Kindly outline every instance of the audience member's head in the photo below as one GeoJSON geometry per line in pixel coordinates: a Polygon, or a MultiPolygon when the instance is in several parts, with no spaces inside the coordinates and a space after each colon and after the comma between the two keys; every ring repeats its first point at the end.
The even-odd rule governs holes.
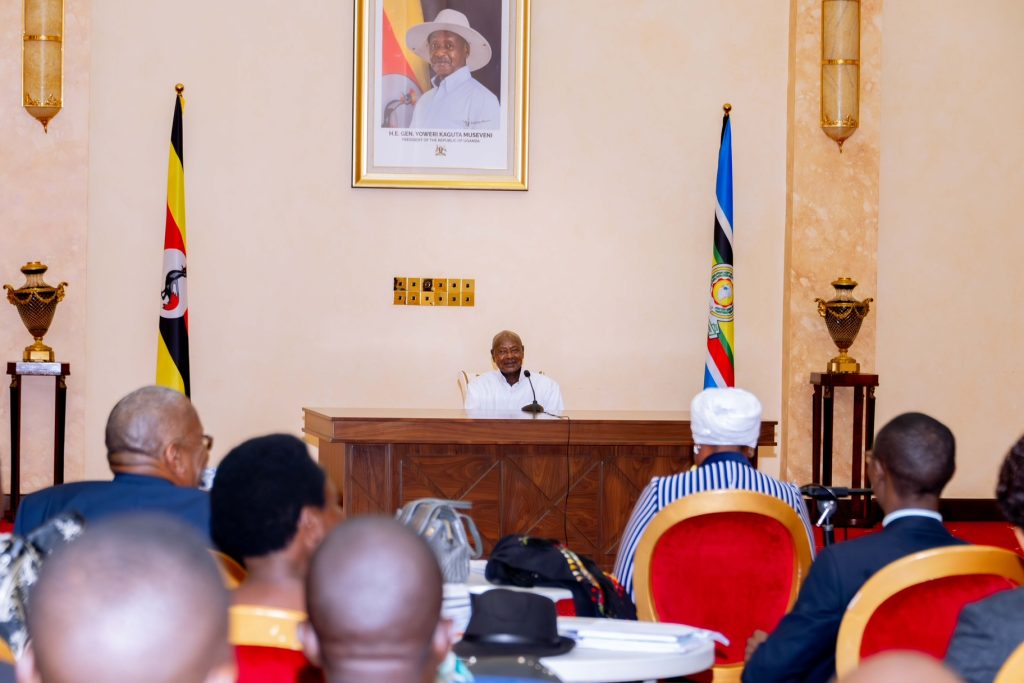
{"type": "Polygon", "coordinates": [[[697,465],[714,452],[739,451],[751,457],[756,448],[761,426],[762,407],[758,399],[748,391],[737,388],[710,388],[702,391],[692,399],[690,411],[692,436],[695,446],[694,451],[697,465]]]}
{"type": "Polygon", "coordinates": [[[321,662],[330,683],[360,683],[371,680],[380,683],[422,683],[433,681],[438,666],[450,648],[450,624],[441,618],[442,576],[435,556],[423,540],[401,524],[389,518],[366,516],[347,521],[334,529],[315,554],[309,573],[306,598],[313,634],[306,630],[303,638],[310,658],[321,662]]]}
{"type": "Polygon", "coordinates": [[[123,398],[115,405],[108,418],[105,435],[108,461],[112,471],[148,475],[166,479],[180,486],[196,487],[209,458],[209,438],[204,435],[201,421],[190,400],[179,392],[156,386],[147,386],[134,391],[123,398]]]}
{"type": "Polygon", "coordinates": [[[1024,435],[1014,445],[1007,454],[1001,467],[996,492],[997,502],[1005,518],[1018,529],[1024,530],[1024,435]]]}
{"type": "Polygon", "coordinates": [[[110,518],[93,525],[79,539],[57,550],[47,561],[33,590],[27,617],[32,644],[17,665],[20,683],[39,683],[194,683],[234,681],[235,664],[228,643],[228,597],[215,563],[198,534],[175,519],[145,514],[110,518]]]}
{"type": "MultiPolygon", "coordinates": [[[[325,536],[342,516],[335,487],[310,456],[304,443],[292,435],[276,434],[250,439],[231,450],[220,463],[211,492],[211,537],[219,549],[246,564],[249,574],[243,586],[253,581],[296,580],[298,605],[276,605],[304,610],[303,587],[310,558],[325,536]]],[[[259,599],[259,590],[243,599],[244,588],[235,600],[259,599]]]]}
{"type": "Polygon", "coordinates": [[[921,413],[905,413],[893,419],[878,432],[871,454],[873,488],[880,505],[887,512],[906,507],[936,508],[942,490],[955,472],[955,440],[951,431],[939,421],[921,413]]]}
{"type": "Polygon", "coordinates": [[[892,651],[870,657],[854,671],[843,678],[843,683],[963,683],[962,679],[937,660],[920,652],[902,651],[892,651]]]}

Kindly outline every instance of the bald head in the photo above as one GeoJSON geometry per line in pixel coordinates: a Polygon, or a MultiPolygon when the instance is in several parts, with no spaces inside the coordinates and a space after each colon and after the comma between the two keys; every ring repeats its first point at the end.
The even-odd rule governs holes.
{"type": "Polygon", "coordinates": [[[961,679],[935,659],[919,652],[895,651],[872,656],[868,659],[852,673],[843,678],[843,683],[963,683],[961,679]]]}
{"type": "Polygon", "coordinates": [[[105,435],[108,461],[112,470],[116,472],[133,468],[156,469],[152,471],[137,472],[164,477],[182,486],[196,486],[208,455],[203,444],[203,429],[199,417],[190,400],[179,392],[156,386],[147,386],[134,391],[118,401],[108,417],[105,435]]]}
{"type": "Polygon", "coordinates": [[[209,681],[234,680],[232,655],[227,643],[228,596],[214,562],[197,533],[174,519],[147,514],[111,518],[89,528],[78,540],[61,548],[46,562],[29,604],[28,625],[33,647],[24,664],[19,664],[19,680],[35,680],[44,683],[137,683],[203,683],[209,681]],[[32,668],[37,677],[21,677],[32,668]]]}
{"type": "Polygon", "coordinates": [[[347,667],[362,667],[362,671],[403,663],[421,675],[439,661],[432,647],[439,626],[442,595],[442,577],[437,560],[425,542],[408,529],[390,518],[365,516],[349,520],[334,529],[314,556],[307,583],[307,597],[309,618],[319,642],[320,658],[331,680],[357,680],[356,676],[338,675],[338,671],[347,667]]]}
{"type": "Polygon", "coordinates": [[[518,334],[509,330],[502,330],[493,337],[491,350],[493,351],[498,349],[502,343],[512,345],[523,346],[522,340],[518,334]]]}

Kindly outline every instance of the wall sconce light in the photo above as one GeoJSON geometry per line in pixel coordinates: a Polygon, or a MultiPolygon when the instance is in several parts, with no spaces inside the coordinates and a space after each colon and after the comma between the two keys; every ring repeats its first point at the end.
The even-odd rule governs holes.
{"type": "Polygon", "coordinates": [[[41,122],[45,133],[49,122],[62,108],[62,49],[64,6],[64,0],[24,0],[23,82],[24,94],[23,104],[28,113],[41,122]]]}
{"type": "Polygon", "coordinates": [[[827,136],[836,141],[841,153],[844,141],[855,132],[859,124],[860,8],[860,0],[822,0],[821,105],[821,126],[827,136]]]}

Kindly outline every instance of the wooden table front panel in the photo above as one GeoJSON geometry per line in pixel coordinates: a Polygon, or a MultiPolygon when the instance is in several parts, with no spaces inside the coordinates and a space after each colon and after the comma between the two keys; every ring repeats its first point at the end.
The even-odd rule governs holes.
{"type": "Polygon", "coordinates": [[[344,468],[349,476],[342,482],[348,514],[390,514],[409,501],[426,497],[473,501],[472,516],[484,541],[486,554],[503,535],[514,533],[568,540],[568,546],[609,568],[614,562],[620,536],[640,492],[653,477],[685,470],[693,463],[689,450],[679,447],[583,446],[545,446],[402,444],[346,444],[344,468]]]}

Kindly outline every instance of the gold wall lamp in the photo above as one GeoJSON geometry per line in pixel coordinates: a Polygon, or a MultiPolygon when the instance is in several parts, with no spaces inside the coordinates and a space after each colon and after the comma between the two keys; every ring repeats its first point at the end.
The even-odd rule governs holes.
{"type": "Polygon", "coordinates": [[[49,121],[60,112],[62,105],[62,70],[63,50],[62,45],[64,22],[64,0],[24,0],[23,72],[23,104],[28,113],[40,121],[46,133],[49,121]]]}
{"type": "Polygon", "coordinates": [[[826,135],[837,142],[841,153],[844,141],[856,131],[859,123],[860,12],[860,0],[822,0],[821,105],[821,126],[826,135]]]}

